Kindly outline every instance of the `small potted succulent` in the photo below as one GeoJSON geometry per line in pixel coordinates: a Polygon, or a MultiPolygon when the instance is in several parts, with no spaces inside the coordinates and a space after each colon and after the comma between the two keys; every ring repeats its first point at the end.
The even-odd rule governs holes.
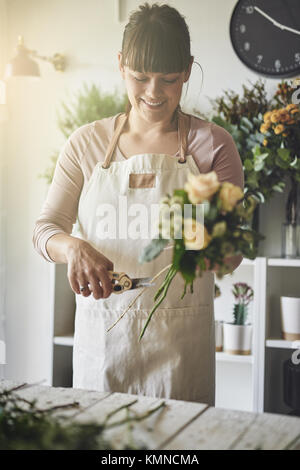
{"type": "Polygon", "coordinates": [[[254,292],[252,288],[246,283],[241,282],[233,284],[232,292],[235,298],[234,311],[233,310],[234,321],[229,323],[224,322],[223,327],[224,352],[232,354],[247,355],[251,354],[252,332],[252,324],[246,324],[248,313],[248,304],[252,301],[254,292]]]}

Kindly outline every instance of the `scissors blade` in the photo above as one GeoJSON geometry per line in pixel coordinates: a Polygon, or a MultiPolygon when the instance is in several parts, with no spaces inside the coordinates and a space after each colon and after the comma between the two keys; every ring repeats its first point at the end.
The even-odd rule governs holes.
{"type": "Polygon", "coordinates": [[[131,279],[132,283],[131,291],[133,289],[134,289],[142,287],[149,287],[155,285],[155,283],[151,282],[151,277],[146,277],[148,278],[135,278],[131,279]]]}

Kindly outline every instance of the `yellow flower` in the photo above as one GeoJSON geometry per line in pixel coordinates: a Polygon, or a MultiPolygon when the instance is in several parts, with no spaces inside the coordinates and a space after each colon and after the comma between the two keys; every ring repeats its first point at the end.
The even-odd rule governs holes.
{"type": "Polygon", "coordinates": [[[220,198],[222,202],[222,208],[226,211],[232,211],[239,200],[243,198],[243,192],[241,188],[229,182],[224,182],[222,185],[220,192],[220,198]]]}
{"type": "Polygon", "coordinates": [[[198,250],[205,249],[210,242],[211,238],[207,231],[206,227],[198,222],[192,218],[184,218],[184,241],[186,249],[191,250],[198,250]]]}
{"type": "Polygon", "coordinates": [[[279,134],[283,132],[285,129],[285,127],[281,124],[280,124],[276,126],[274,130],[275,135],[276,134],[279,134]]]}
{"type": "Polygon", "coordinates": [[[271,118],[272,111],[269,111],[265,113],[263,117],[264,122],[266,123],[270,121],[270,116],[271,118]]]}
{"type": "Polygon", "coordinates": [[[211,198],[219,188],[220,184],[218,180],[216,172],[212,171],[208,173],[196,175],[189,173],[188,178],[188,182],[185,183],[184,188],[187,191],[189,199],[192,204],[197,204],[202,202],[205,200],[210,200],[211,198]]]}
{"type": "Polygon", "coordinates": [[[274,113],[273,111],[270,119],[272,123],[277,123],[279,120],[279,115],[278,111],[274,111],[274,113]]]}
{"type": "Polygon", "coordinates": [[[266,140],[265,138],[263,141],[263,146],[267,146],[268,142],[267,138],[266,140]]]}
{"type": "Polygon", "coordinates": [[[285,109],[288,111],[290,111],[290,110],[298,108],[298,106],[294,103],[290,103],[292,104],[288,104],[285,109]]]}
{"type": "Polygon", "coordinates": [[[268,123],[265,123],[261,125],[260,128],[260,132],[263,133],[263,134],[267,132],[269,128],[270,127],[268,123]]]}
{"type": "Polygon", "coordinates": [[[295,108],[291,110],[290,113],[292,114],[299,113],[299,108],[295,108]]]}

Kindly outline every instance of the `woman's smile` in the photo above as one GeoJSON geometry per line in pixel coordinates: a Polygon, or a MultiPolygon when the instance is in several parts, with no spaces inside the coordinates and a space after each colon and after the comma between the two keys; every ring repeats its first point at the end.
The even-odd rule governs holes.
{"type": "Polygon", "coordinates": [[[165,102],[166,101],[152,101],[146,100],[142,98],[141,99],[141,100],[147,108],[153,110],[157,110],[162,108],[165,102]]]}

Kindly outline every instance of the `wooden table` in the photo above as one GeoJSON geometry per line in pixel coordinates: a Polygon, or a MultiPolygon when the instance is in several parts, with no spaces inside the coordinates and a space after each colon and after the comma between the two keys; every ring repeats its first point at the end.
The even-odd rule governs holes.
{"type": "MultiPolygon", "coordinates": [[[[130,408],[140,414],[155,407],[163,401],[167,404],[147,418],[133,425],[131,437],[136,445],[144,443],[149,450],[222,450],[237,449],[241,450],[260,449],[264,450],[287,449],[300,450],[300,418],[285,415],[264,413],[260,414],[210,407],[206,404],[173,400],[165,400],[149,397],[118,393],[100,392],[69,388],[53,387],[35,384],[26,384],[15,392],[21,397],[30,400],[37,399],[36,407],[44,408],[71,403],[76,400],[80,405],[79,409],[56,410],[57,415],[67,415],[71,421],[85,422],[90,421],[103,422],[108,413],[122,406],[137,400],[130,408]]],[[[114,449],[122,449],[128,440],[128,429],[123,424],[112,428],[106,432],[105,437],[114,444],[114,449]]],[[[5,380],[0,380],[0,390],[11,388],[22,384],[20,382],[5,380]]],[[[126,410],[122,409],[112,417],[111,422],[118,421],[125,417],[126,410]]]]}

